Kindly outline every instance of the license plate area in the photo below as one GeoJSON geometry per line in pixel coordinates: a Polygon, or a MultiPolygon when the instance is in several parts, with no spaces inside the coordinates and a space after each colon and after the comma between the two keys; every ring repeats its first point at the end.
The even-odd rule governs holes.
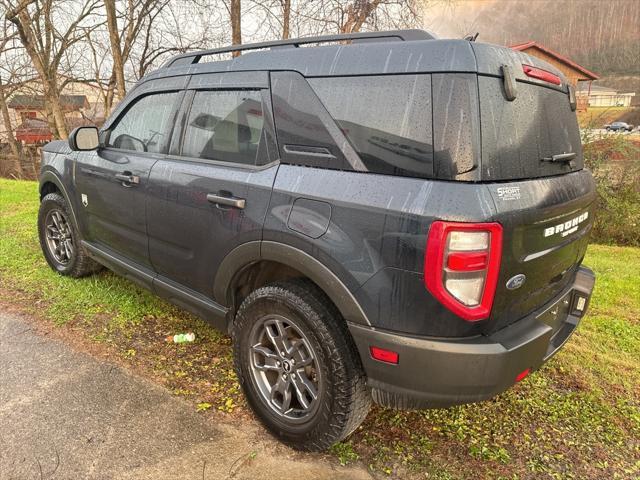
{"type": "Polygon", "coordinates": [[[576,302],[579,296],[574,290],[570,290],[557,301],[540,314],[538,315],[537,319],[551,327],[553,331],[546,354],[545,353],[544,361],[550,358],[555,352],[559,350],[576,328],[580,320],[580,316],[572,315],[572,309],[575,310],[576,302]]]}
{"type": "Polygon", "coordinates": [[[567,319],[572,301],[572,297],[573,291],[569,291],[562,297],[543,312],[538,315],[537,319],[542,322],[550,326],[553,330],[554,334],[560,330],[567,319]]]}

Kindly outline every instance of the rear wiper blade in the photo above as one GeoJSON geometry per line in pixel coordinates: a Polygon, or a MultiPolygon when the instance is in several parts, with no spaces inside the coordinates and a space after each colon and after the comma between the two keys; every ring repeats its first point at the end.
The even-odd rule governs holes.
{"type": "Polygon", "coordinates": [[[544,157],[540,160],[542,161],[551,162],[558,162],[556,163],[563,162],[568,163],[573,161],[576,157],[576,153],[572,152],[569,153],[566,153],[553,155],[549,157],[544,157]]]}

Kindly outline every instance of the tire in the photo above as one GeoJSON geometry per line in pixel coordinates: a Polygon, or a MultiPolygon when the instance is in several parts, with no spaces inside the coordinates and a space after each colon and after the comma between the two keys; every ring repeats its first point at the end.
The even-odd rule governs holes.
{"type": "Polygon", "coordinates": [[[78,278],[89,275],[100,270],[102,266],[90,258],[80,242],[80,237],[73,223],[70,208],[64,198],[58,193],[50,193],[43,198],[40,205],[38,216],[38,231],[40,244],[45,258],[50,267],[62,275],[78,278]]]}
{"type": "Polygon", "coordinates": [[[371,398],[361,363],[345,322],[326,295],[312,282],[305,280],[294,280],[270,285],[255,290],[243,301],[238,311],[232,328],[235,370],[249,404],[265,426],[283,442],[298,450],[321,451],[351,434],[364,420],[370,408],[371,398]],[[287,342],[290,349],[279,353],[276,345],[286,348],[287,342]],[[286,396],[282,392],[288,390],[290,401],[287,410],[286,396]]]}

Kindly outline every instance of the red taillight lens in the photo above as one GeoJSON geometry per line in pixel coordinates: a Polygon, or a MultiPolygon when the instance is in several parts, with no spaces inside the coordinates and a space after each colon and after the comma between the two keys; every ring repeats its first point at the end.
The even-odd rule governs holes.
{"type": "Polygon", "coordinates": [[[448,255],[447,268],[453,271],[471,271],[484,270],[488,264],[488,252],[452,252],[448,255]]]}
{"type": "Polygon", "coordinates": [[[527,76],[551,83],[557,85],[561,85],[561,78],[554,74],[545,70],[535,67],[523,64],[522,66],[524,72],[527,76]]]}
{"type": "Polygon", "coordinates": [[[380,348],[379,347],[371,346],[370,348],[370,352],[373,359],[387,363],[395,364],[399,364],[399,357],[398,353],[393,351],[380,348]]]}
{"type": "Polygon", "coordinates": [[[434,221],[430,228],[425,255],[424,278],[426,288],[447,308],[465,320],[474,321],[486,319],[490,314],[498,278],[502,248],[502,226],[497,223],[461,223],[434,221]]]}

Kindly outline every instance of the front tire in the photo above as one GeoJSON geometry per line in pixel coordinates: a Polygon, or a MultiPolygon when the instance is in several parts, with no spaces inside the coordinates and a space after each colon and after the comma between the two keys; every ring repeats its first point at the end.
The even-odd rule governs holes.
{"type": "Polygon", "coordinates": [[[365,384],[365,377],[359,357],[344,321],[324,293],[310,281],[300,280],[277,283],[257,289],[244,300],[238,311],[232,330],[234,344],[235,370],[250,405],[266,427],[284,442],[296,449],[320,451],[343,439],[355,430],[365,418],[370,408],[371,398],[365,384]]]}
{"type": "Polygon", "coordinates": [[[43,198],[40,205],[38,216],[38,230],[40,243],[45,259],[52,269],[63,275],[78,278],[94,273],[102,268],[98,263],[91,259],[81,244],[79,235],[73,223],[70,208],[64,198],[58,193],[50,193],[43,198]]]}

